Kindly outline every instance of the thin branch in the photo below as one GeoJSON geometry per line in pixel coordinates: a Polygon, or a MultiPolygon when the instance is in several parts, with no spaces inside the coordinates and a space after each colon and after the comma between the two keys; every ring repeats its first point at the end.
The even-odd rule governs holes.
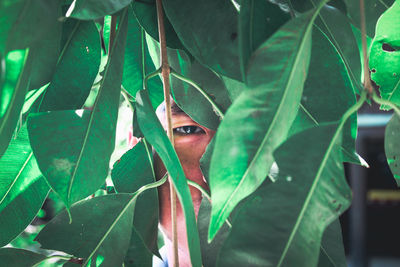
{"type": "Polygon", "coordinates": [[[363,58],[363,65],[364,81],[364,85],[365,91],[366,89],[369,94],[372,94],[373,90],[373,87],[370,78],[369,65],[367,51],[366,31],[365,14],[365,9],[364,0],[360,0],[360,10],[361,30],[363,58]]]}
{"type": "Polygon", "coordinates": [[[371,95],[372,98],[377,104],[385,106],[390,106],[388,107],[393,108],[394,112],[400,117],[400,108],[396,105],[390,101],[386,100],[383,99],[377,96],[377,94],[373,91],[371,95]]]}
{"type": "MultiPolygon", "coordinates": [[[[156,1],[158,23],[160,47],[162,78],[163,76],[163,85],[166,117],[167,133],[169,139],[174,146],[174,141],[172,125],[171,103],[170,98],[170,80],[169,82],[170,68],[168,62],[166,42],[162,4],[161,0],[156,1]]],[[[179,267],[178,246],[177,219],[176,210],[176,194],[174,186],[171,177],[169,177],[170,185],[171,211],[172,234],[173,254],[171,265],[175,267],[179,267]]]]}

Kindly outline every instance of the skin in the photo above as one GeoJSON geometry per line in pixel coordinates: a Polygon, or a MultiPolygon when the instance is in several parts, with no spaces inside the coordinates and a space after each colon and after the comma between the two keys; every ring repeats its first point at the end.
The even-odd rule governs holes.
{"type": "MultiPolygon", "coordinates": [[[[172,116],[172,126],[174,130],[174,146],[183,168],[186,178],[195,182],[207,190],[209,189],[207,184],[201,171],[199,162],[207,146],[216,132],[194,122],[188,115],[186,115],[173,101],[171,106],[172,116]]],[[[167,182],[158,188],[159,196],[160,218],[160,225],[165,237],[169,262],[171,262],[172,254],[172,246],[171,242],[172,238],[171,211],[171,207],[169,183],[167,182]]],[[[187,243],[185,220],[181,206],[177,200],[177,222],[178,236],[179,258],[179,265],[183,267],[191,266],[187,243]]],[[[202,198],[201,192],[195,188],[190,186],[190,192],[192,197],[196,218],[199,210],[202,198]]],[[[154,160],[154,166],[157,179],[162,178],[166,172],[165,168],[159,156],[155,153],[154,160]]],[[[165,130],[166,128],[165,121],[165,107],[161,105],[157,110],[157,114],[165,130]]]]}

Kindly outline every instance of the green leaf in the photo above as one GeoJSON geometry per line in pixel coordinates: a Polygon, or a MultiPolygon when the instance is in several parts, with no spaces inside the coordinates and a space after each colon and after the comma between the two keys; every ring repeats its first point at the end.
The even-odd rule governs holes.
{"type": "Polygon", "coordinates": [[[391,170],[396,182],[399,187],[400,185],[400,152],[399,154],[400,140],[399,136],[400,130],[400,116],[395,112],[394,115],[386,126],[384,144],[385,148],[385,152],[389,166],[391,170]]]}
{"type": "MultiPolygon", "coordinates": [[[[216,103],[219,109],[223,112],[228,109],[231,103],[229,94],[221,78],[212,71],[194,60],[192,62],[188,55],[182,50],[167,49],[168,61],[171,68],[179,74],[199,85],[204,92],[216,103]]],[[[196,88],[172,75],[170,79],[171,82],[172,92],[174,99],[180,108],[196,122],[210,129],[216,130],[221,120],[214,110],[210,102],[196,88]]],[[[159,50],[159,43],[152,39],[147,41],[150,48],[150,54],[156,66],[161,66],[159,50]]]]}
{"type": "Polygon", "coordinates": [[[325,230],[322,238],[320,255],[318,263],[318,267],[347,267],[346,257],[343,244],[341,226],[339,220],[337,219],[330,224],[325,230]]]}
{"type": "Polygon", "coordinates": [[[99,69],[100,63],[101,50],[99,34],[93,21],[84,21],[68,20],[64,25],[64,30],[67,34],[66,41],[59,58],[56,70],[52,79],[46,91],[41,104],[40,111],[76,109],[82,108],[83,105],[90,92],[93,83],[97,75],[99,69]]]}
{"type": "MultiPolygon", "coordinates": [[[[294,123],[290,130],[290,136],[305,129],[318,125],[321,123],[338,121],[350,106],[354,104],[356,100],[351,81],[348,74],[342,57],[331,43],[319,29],[315,28],[312,41],[312,53],[310,63],[310,69],[313,69],[309,73],[305,83],[300,108],[294,123]],[[319,78],[324,76],[324,79],[319,78]]],[[[355,149],[355,140],[357,133],[357,115],[353,114],[350,118],[345,127],[343,145],[344,160],[359,164],[360,162],[356,156],[355,149]]]]}
{"type": "MultiPolygon", "coordinates": [[[[382,13],[390,7],[396,0],[365,0],[365,6],[366,28],[366,32],[368,36],[373,37],[375,34],[375,26],[378,20],[382,13]]],[[[352,24],[361,29],[360,22],[361,20],[360,5],[359,1],[349,0],[344,0],[345,4],[346,3],[348,15],[352,21],[352,24]]]]}
{"type": "MultiPolygon", "coordinates": [[[[145,145],[144,138],[139,143],[121,157],[121,159],[114,164],[111,175],[113,183],[117,192],[120,193],[133,193],[143,186],[155,182],[155,177],[153,169],[153,161],[150,147],[145,145]]],[[[152,251],[154,254],[158,254],[157,240],[158,230],[158,195],[156,189],[151,189],[140,195],[136,202],[134,222],[133,223],[137,231],[135,235],[139,234],[145,243],[148,249],[152,251]]],[[[139,249],[143,249],[140,245],[139,249]]]]}
{"type": "MultiPolygon", "coordinates": [[[[400,1],[395,1],[393,5],[379,18],[376,28],[376,33],[371,46],[369,65],[371,72],[371,78],[379,88],[380,94],[383,99],[389,100],[397,105],[400,105],[400,35],[400,28],[396,26],[400,23],[400,1]]],[[[381,108],[386,110],[391,109],[387,106],[382,106],[381,108]]]]}
{"type": "Polygon", "coordinates": [[[243,80],[245,80],[245,77],[247,69],[247,64],[253,52],[269,37],[280,27],[290,19],[290,15],[286,13],[277,5],[264,0],[245,0],[241,2],[239,17],[239,38],[240,62],[243,80]]]}
{"type": "Polygon", "coordinates": [[[101,18],[107,15],[113,14],[122,9],[128,5],[133,1],[131,0],[104,0],[100,1],[96,0],[74,0],[67,12],[65,16],[67,17],[71,17],[82,20],[93,20],[101,18]]]}
{"type": "MultiPolygon", "coordinates": [[[[136,17],[141,26],[154,40],[159,41],[158,24],[157,17],[156,0],[149,0],[147,1],[134,1],[132,4],[133,10],[136,17]]],[[[178,37],[174,29],[168,19],[168,18],[164,17],[164,24],[167,46],[168,47],[176,49],[185,49],[178,37]]]]}
{"type": "Polygon", "coordinates": [[[124,266],[129,267],[137,267],[152,266],[152,260],[153,256],[152,254],[144,244],[144,243],[138,232],[137,232],[135,228],[132,228],[131,238],[129,247],[124,260],[124,266]]]}
{"type": "Polygon", "coordinates": [[[203,155],[200,160],[200,167],[207,184],[209,184],[209,173],[210,163],[212,158],[212,154],[214,149],[215,143],[215,138],[213,138],[207,146],[207,147],[203,155]]]}
{"type": "Polygon", "coordinates": [[[14,248],[1,248],[0,251],[0,257],[2,261],[2,265],[7,266],[29,267],[30,267],[38,263],[46,258],[46,256],[32,252],[32,251],[22,249],[14,248]]]}
{"type": "Polygon", "coordinates": [[[361,84],[361,68],[359,51],[356,39],[354,35],[348,19],[336,8],[330,6],[326,6],[321,9],[319,16],[316,20],[317,27],[324,33],[326,38],[330,41],[330,43],[335,49],[337,53],[344,65],[343,72],[349,76],[352,88],[355,93],[359,93],[363,88],[361,84]]]}
{"type": "Polygon", "coordinates": [[[54,32],[51,30],[57,23],[60,5],[60,1],[46,0],[15,0],[13,1],[7,0],[5,1],[1,1],[0,6],[0,54],[5,54],[12,50],[16,50],[25,49],[35,43],[41,42],[42,38],[47,39],[46,35],[54,32]]]}
{"type": "Polygon", "coordinates": [[[2,69],[4,75],[0,80],[0,157],[2,156],[5,150],[6,150],[18,121],[23,104],[26,92],[29,86],[29,76],[31,68],[32,58],[29,54],[29,49],[24,50],[13,50],[6,54],[4,69],[2,69]]]}
{"type": "Polygon", "coordinates": [[[127,28],[126,10],[121,16],[121,21],[116,34],[116,38],[106,67],[104,76],[94,105],[92,110],[58,111],[33,114],[28,120],[28,127],[31,144],[41,170],[54,191],[61,197],[67,208],[73,203],[95,192],[103,183],[108,173],[110,156],[114,149],[115,137],[115,130],[119,105],[122,74],[122,70],[127,28]]]}
{"type": "Polygon", "coordinates": [[[229,233],[230,229],[227,224],[224,225],[213,241],[209,244],[207,240],[208,228],[210,220],[211,214],[211,203],[204,195],[200,206],[199,211],[197,218],[197,225],[200,237],[200,241],[202,252],[202,259],[204,267],[212,267],[216,266],[217,259],[220,250],[229,233]]]}
{"type": "MultiPolygon", "coordinates": [[[[123,76],[122,85],[133,98],[136,96],[137,91],[143,89],[143,70],[147,74],[153,72],[155,68],[148,50],[144,33],[142,34],[142,30],[133,13],[132,4],[129,8],[128,19],[128,35],[127,44],[125,50],[125,56],[123,76]],[[143,69],[142,56],[143,52],[145,66],[143,69]],[[142,48],[142,37],[144,46],[142,48]]],[[[154,77],[148,81],[148,89],[150,93],[150,97],[153,107],[157,107],[162,102],[163,96],[162,84],[159,77],[154,77]]]]}
{"type": "Polygon", "coordinates": [[[41,207],[49,191],[49,187],[40,172],[30,146],[26,127],[23,127],[17,138],[12,140],[4,155],[0,159],[0,226],[3,231],[0,237],[0,247],[7,244],[24,230],[34,218],[41,207]]]}
{"type": "Polygon", "coordinates": [[[167,1],[163,2],[165,12],[172,25],[183,44],[188,50],[198,61],[220,74],[239,80],[241,79],[238,48],[238,16],[237,11],[230,0],[218,0],[220,1],[208,0],[199,1],[193,0],[176,0],[174,1],[167,1]]]}
{"type": "Polygon", "coordinates": [[[229,94],[229,98],[230,98],[232,102],[245,90],[247,89],[247,87],[245,83],[232,79],[229,78],[224,76],[220,76],[221,80],[222,79],[229,94]]]}
{"type": "Polygon", "coordinates": [[[196,228],[196,220],[192,201],[185,175],[178,157],[153,110],[146,90],[140,90],[136,97],[136,107],[139,125],[145,137],[154,148],[162,160],[171,178],[173,184],[176,189],[177,196],[182,206],[182,209],[185,217],[187,236],[191,262],[192,266],[201,266],[201,256],[198,232],[196,228]]]}
{"type": "Polygon", "coordinates": [[[98,260],[103,260],[102,265],[107,266],[121,266],[129,245],[131,233],[135,202],[132,194],[112,194],[81,201],[73,205],[70,209],[70,211],[74,219],[70,224],[66,210],[59,214],[45,226],[35,239],[42,245],[42,248],[62,251],[80,258],[84,259],[84,266],[90,262],[95,262],[98,260]]]}
{"type": "Polygon", "coordinates": [[[338,124],[329,124],[304,131],[292,137],[277,149],[274,154],[279,168],[279,178],[273,183],[263,183],[260,188],[245,201],[233,219],[233,226],[219,257],[219,266],[316,266],[318,262],[321,240],[325,228],[343,212],[350,205],[351,192],[345,180],[340,151],[340,134],[336,132],[338,124]]]}
{"type": "Polygon", "coordinates": [[[317,13],[308,13],[288,22],[259,48],[253,55],[250,61],[247,76],[248,87],[252,90],[247,90],[238,97],[229,109],[216,134],[216,141],[210,168],[210,185],[213,206],[209,234],[210,241],[239,202],[254,191],[265,180],[274,160],[272,154],[274,150],[285,138],[296,115],[308,67],[310,56],[312,24],[317,13]]]}

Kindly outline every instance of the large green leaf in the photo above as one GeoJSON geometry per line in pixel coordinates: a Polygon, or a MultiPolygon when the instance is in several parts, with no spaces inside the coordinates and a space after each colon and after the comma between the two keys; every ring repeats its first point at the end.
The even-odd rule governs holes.
{"type": "Polygon", "coordinates": [[[279,168],[279,178],[273,183],[265,183],[252,195],[242,205],[233,220],[233,226],[219,257],[219,266],[317,266],[320,250],[321,239],[325,228],[343,212],[350,205],[351,192],[345,180],[340,150],[341,133],[336,133],[337,124],[329,124],[304,131],[292,137],[277,149],[274,154],[279,168]]]}
{"type": "Polygon", "coordinates": [[[6,150],[18,121],[23,104],[25,95],[29,86],[29,76],[31,68],[32,58],[29,54],[29,49],[24,50],[13,50],[6,54],[4,69],[1,70],[2,74],[0,78],[0,158],[5,150],[6,150]]]}
{"type": "Polygon", "coordinates": [[[207,66],[220,74],[239,80],[241,79],[238,48],[238,20],[238,16],[237,11],[230,0],[221,0],[217,1],[211,0],[204,0],[200,1],[194,0],[176,0],[174,1],[164,1],[163,3],[166,14],[177,33],[181,41],[191,54],[201,63],[207,66]]]}
{"type": "Polygon", "coordinates": [[[32,252],[32,251],[15,248],[1,248],[0,251],[1,265],[4,266],[12,266],[25,267],[29,267],[33,266],[46,258],[46,256],[32,252]]]}
{"type": "MultiPolygon", "coordinates": [[[[338,121],[349,107],[353,105],[356,101],[351,82],[342,57],[331,43],[319,29],[315,28],[312,41],[312,53],[310,63],[310,67],[313,71],[309,73],[305,83],[300,108],[294,123],[290,130],[290,135],[303,130],[320,124],[321,123],[338,121]],[[321,79],[322,75],[325,79],[321,79]]],[[[356,163],[360,163],[355,153],[355,140],[357,132],[357,115],[354,114],[346,125],[344,132],[343,148],[344,160],[356,163]]]]}
{"type": "MultiPolygon", "coordinates": [[[[143,74],[147,74],[155,70],[155,68],[146,45],[146,41],[144,31],[142,34],[142,29],[134,16],[132,7],[130,5],[128,17],[128,33],[127,44],[125,50],[125,55],[123,76],[122,85],[133,98],[136,96],[137,91],[143,89],[143,74]],[[143,67],[142,56],[144,56],[144,69],[143,67]],[[144,44],[142,48],[142,40],[144,44]]],[[[161,103],[163,98],[162,84],[159,77],[154,77],[148,81],[148,88],[152,104],[155,108],[161,103]]]]}
{"type": "Polygon", "coordinates": [[[121,266],[127,251],[129,245],[132,228],[132,224],[135,202],[132,194],[112,194],[81,201],[73,205],[70,209],[70,211],[74,219],[70,224],[66,210],[59,214],[44,227],[35,239],[41,244],[43,248],[62,251],[80,258],[84,258],[84,266],[90,262],[96,262],[101,263],[101,266],[121,266]]]}
{"type": "MultiPolygon", "coordinates": [[[[395,1],[393,5],[379,18],[376,28],[376,33],[371,46],[370,55],[369,66],[371,70],[371,78],[379,88],[381,96],[384,99],[389,100],[397,105],[400,105],[400,29],[398,26],[400,23],[400,1],[395,1]]],[[[391,109],[386,106],[382,106],[383,109],[391,109]]]]}
{"type": "MultiPolygon", "coordinates": [[[[366,33],[372,38],[375,34],[375,29],[376,23],[379,18],[383,12],[391,6],[396,0],[364,0],[365,6],[366,28],[366,33]]],[[[360,23],[361,24],[360,2],[352,0],[344,0],[345,4],[346,2],[348,16],[349,16],[355,26],[361,29],[360,23]]]]}
{"type": "Polygon", "coordinates": [[[0,246],[6,245],[26,228],[40,209],[47,195],[49,188],[46,182],[40,172],[33,154],[29,143],[27,130],[24,126],[16,139],[12,140],[4,155],[0,159],[0,229],[4,230],[0,236],[0,246]]]}
{"type": "Polygon", "coordinates": [[[0,2],[0,54],[4,54],[12,50],[24,49],[39,41],[43,38],[47,39],[45,35],[53,33],[50,29],[57,23],[57,17],[59,13],[60,1],[46,0],[5,0],[0,2]]]}
{"type": "Polygon", "coordinates": [[[400,130],[400,115],[395,113],[392,118],[386,126],[384,144],[385,148],[385,152],[389,166],[395,179],[398,186],[400,186],[400,150],[399,152],[400,144],[400,136],[399,138],[400,130]]]}
{"type": "Polygon", "coordinates": [[[40,111],[76,109],[82,108],[83,104],[88,96],[99,69],[100,63],[101,50],[99,34],[93,21],[78,21],[70,19],[64,25],[64,30],[67,34],[66,41],[60,55],[55,73],[46,91],[40,106],[40,111]]]}
{"type": "Polygon", "coordinates": [[[239,17],[239,39],[240,59],[240,63],[243,79],[244,81],[247,69],[247,64],[253,52],[269,37],[280,27],[290,19],[290,15],[282,10],[279,6],[264,0],[245,0],[241,2],[239,17]]]}
{"type": "Polygon", "coordinates": [[[154,148],[162,160],[171,178],[173,184],[176,189],[177,195],[182,207],[186,222],[186,229],[191,262],[192,266],[201,266],[201,256],[199,239],[193,205],[191,197],[184,172],[181,165],[178,157],[153,110],[146,90],[140,90],[136,97],[136,104],[137,116],[140,128],[145,137],[154,148]]]}
{"type": "Polygon", "coordinates": [[[325,230],[322,238],[320,250],[320,255],[318,263],[318,267],[347,267],[346,257],[343,244],[341,226],[339,220],[337,219],[330,224],[325,230]]]}
{"type": "MultiPolygon", "coordinates": [[[[112,180],[116,190],[119,193],[133,193],[143,186],[155,182],[155,178],[153,168],[153,161],[150,147],[145,145],[143,138],[140,142],[122,156],[120,160],[115,163],[111,174],[112,180]]],[[[158,227],[158,195],[156,189],[151,189],[140,195],[137,200],[135,210],[134,225],[137,231],[135,235],[139,234],[145,243],[149,250],[156,254],[158,253],[157,243],[158,227]]],[[[142,246],[139,246],[142,250],[142,246]]]]}
{"type": "Polygon", "coordinates": [[[212,215],[209,232],[209,236],[211,240],[235,206],[244,198],[253,192],[265,180],[274,160],[272,154],[274,150],[286,137],[290,127],[296,115],[309,63],[310,55],[312,24],[318,12],[314,12],[303,15],[288,22],[257,50],[251,58],[247,75],[248,87],[252,90],[247,90],[238,97],[229,109],[217,132],[215,146],[210,167],[210,186],[212,198],[212,215]]]}
{"type": "MultiPolygon", "coordinates": [[[[143,27],[147,34],[148,34],[155,40],[159,41],[158,24],[157,17],[156,0],[148,0],[146,1],[134,1],[132,4],[133,9],[136,17],[141,26],[143,27]]],[[[171,48],[178,49],[184,49],[184,48],[172,26],[168,19],[169,18],[164,17],[164,24],[167,46],[171,48]]]]}
{"type": "Polygon", "coordinates": [[[129,267],[141,267],[152,266],[152,261],[153,255],[144,244],[143,240],[135,228],[132,228],[132,230],[130,242],[126,256],[124,260],[124,266],[129,267]]]}
{"type": "Polygon", "coordinates": [[[94,105],[92,110],[58,111],[33,114],[28,121],[28,129],[32,147],[38,163],[39,167],[53,189],[61,198],[67,207],[97,190],[103,183],[108,173],[110,156],[114,149],[115,137],[115,130],[118,112],[122,76],[123,56],[125,47],[127,28],[127,9],[122,14],[113,47],[106,67],[104,76],[94,105]]]}
{"type": "Polygon", "coordinates": [[[71,17],[83,20],[92,20],[101,18],[107,15],[113,14],[122,9],[128,5],[133,1],[131,0],[104,0],[100,1],[96,0],[74,0],[67,12],[65,17],[71,17]]]}
{"type": "MultiPolygon", "coordinates": [[[[167,49],[168,59],[171,68],[179,74],[199,85],[204,92],[215,102],[219,109],[223,112],[230,106],[231,102],[229,94],[221,78],[212,71],[200,64],[195,60],[192,61],[186,53],[182,50],[167,49]]],[[[196,88],[172,75],[169,81],[171,81],[172,93],[175,100],[179,107],[195,121],[201,125],[211,129],[216,130],[220,122],[220,119],[210,102],[196,88]]],[[[161,65],[159,51],[159,43],[152,39],[148,39],[149,51],[155,65],[157,66],[161,65]]]]}

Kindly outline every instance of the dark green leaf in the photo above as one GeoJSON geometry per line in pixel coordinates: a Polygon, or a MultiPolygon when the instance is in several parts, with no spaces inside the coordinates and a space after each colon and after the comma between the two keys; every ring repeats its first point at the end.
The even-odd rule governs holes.
{"type": "Polygon", "coordinates": [[[72,223],[69,223],[68,214],[65,210],[59,214],[45,226],[35,239],[46,249],[50,249],[62,251],[80,258],[84,258],[84,266],[90,262],[102,262],[102,266],[121,266],[129,245],[132,227],[132,223],[135,203],[132,194],[112,194],[81,201],[73,205],[70,209],[73,219],[72,223]]]}
{"type": "MultiPolygon", "coordinates": [[[[365,0],[365,6],[366,28],[366,33],[372,38],[375,34],[375,27],[378,20],[382,13],[392,5],[396,1],[392,0],[365,0]]],[[[352,21],[352,25],[353,24],[361,30],[360,21],[361,21],[360,14],[360,5],[359,1],[349,0],[344,0],[347,7],[348,15],[352,21]]]]}
{"type": "Polygon", "coordinates": [[[115,130],[119,105],[122,74],[122,70],[127,28],[126,10],[122,15],[112,50],[106,67],[104,76],[94,106],[92,110],[58,111],[34,114],[28,121],[28,128],[32,147],[40,168],[49,183],[61,198],[67,207],[73,203],[95,192],[103,183],[108,173],[110,156],[114,149],[115,137],[115,130]]]}
{"type": "MultiPolygon", "coordinates": [[[[392,7],[389,8],[380,18],[377,23],[375,36],[371,45],[370,54],[369,66],[371,70],[371,78],[379,88],[381,96],[384,99],[389,100],[397,105],[400,105],[400,84],[400,28],[397,26],[400,22],[400,1],[395,1],[392,7]]],[[[380,107],[387,110],[391,108],[385,106],[380,107]]]]}
{"type": "Polygon", "coordinates": [[[130,243],[126,256],[124,260],[124,265],[127,267],[141,267],[152,266],[152,260],[153,256],[152,254],[144,244],[144,243],[138,232],[137,232],[135,228],[132,228],[132,231],[130,243]]]}
{"type": "Polygon", "coordinates": [[[245,0],[241,2],[239,17],[239,38],[240,62],[243,79],[244,81],[247,69],[247,64],[253,52],[269,37],[280,27],[290,19],[290,15],[282,10],[279,6],[264,0],[245,0]]]}
{"type": "Polygon", "coordinates": [[[398,186],[400,186],[400,142],[399,134],[400,132],[400,116],[395,113],[390,121],[386,127],[385,134],[385,140],[384,138],[385,146],[385,152],[389,166],[395,179],[398,186]]]}
{"type": "Polygon", "coordinates": [[[196,228],[196,222],[192,200],[184,173],[178,157],[153,110],[148,96],[147,91],[142,90],[138,92],[136,99],[136,107],[139,125],[145,137],[154,148],[159,155],[167,169],[176,190],[185,217],[189,251],[192,266],[201,266],[201,259],[200,246],[198,232],[196,228]]]}
{"type": "Polygon", "coordinates": [[[247,198],[233,219],[233,226],[219,257],[219,265],[224,266],[317,266],[322,235],[326,227],[342,213],[350,204],[351,192],[345,180],[340,151],[340,134],[335,134],[338,124],[330,124],[307,130],[292,137],[277,149],[274,154],[279,168],[279,178],[273,183],[264,183],[254,194],[247,198]],[[299,152],[308,151],[299,156],[299,152]]]}
{"type": "MultiPolygon", "coordinates": [[[[132,5],[134,13],[137,19],[140,24],[149,35],[154,39],[158,41],[159,39],[158,26],[156,4],[156,0],[148,0],[146,1],[133,1],[132,5]]],[[[176,49],[184,49],[182,44],[172,26],[168,19],[165,16],[164,21],[164,25],[166,38],[167,46],[168,47],[176,49]]]]}
{"type": "Polygon", "coordinates": [[[25,95],[29,86],[29,78],[31,67],[32,57],[29,53],[29,49],[24,50],[13,50],[6,54],[4,69],[1,71],[6,75],[0,79],[0,158],[5,150],[6,150],[18,121],[23,104],[25,95]]]}
{"type": "Polygon", "coordinates": [[[229,78],[224,76],[220,76],[224,83],[226,88],[227,88],[229,95],[230,98],[232,102],[240,95],[240,93],[247,89],[247,87],[245,83],[232,79],[229,78]]]}
{"type": "Polygon", "coordinates": [[[100,63],[101,50],[99,34],[93,21],[84,21],[68,20],[64,25],[65,34],[68,36],[58,61],[55,73],[46,91],[40,107],[40,111],[76,109],[82,108],[83,105],[90,92],[93,82],[97,75],[99,69],[100,63]]]}
{"type": "Polygon", "coordinates": [[[0,236],[0,246],[6,245],[26,228],[40,209],[47,195],[49,188],[40,172],[33,154],[29,143],[27,129],[23,127],[17,138],[12,140],[4,155],[0,159],[0,229],[4,230],[0,236]]]}
{"type": "Polygon", "coordinates": [[[28,250],[19,249],[15,248],[1,248],[0,250],[1,266],[11,266],[26,267],[30,267],[38,263],[46,258],[46,256],[32,252],[28,250]]]}
{"type": "Polygon", "coordinates": [[[113,14],[122,9],[128,5],[133,1],[131,0],[104,0],[100,1],[96,0],[75,0],[71,5],[66,14],[66,17],[71,17],[83,20],[92,20],[101,18],[107,15],[113,14]]]}
{"type": "Polygon", "coordinates": [[[339,220],[337,219],[330,224],[325,230],[322,238],[320,251],[320,255],[318,263],[318,267],[347,267],[346,257],[343,244],[341,226],[339,220]]]}
{"type": "MultiPolygon", "coordinates": [[[[196,83],[217,105],[219,109],[223,112],[230,106],[231,102],[228,92],[222,80],[214,72],[195,61],[191,61],[187,54],[182,50],[167,49],[169,64],[173,70],[196,83]]],[[[217,130],[220,120],[209,101],[194,87],[172,75],[171,76],[171,85],[174,99],[180,108],[199,124],[211,129],[217,130]]],[[[159,44],[152,39],[148,41],[150,54],[156,66],[160,65],[159,44]]]]}
{"type": "Polygon", "coordinates": [[[239,80],[241,79],[238,49],[238,16],[237,12],[230,0],[221,0],[217,1],[211,0],[204,0],[200,1],[194,0],[177,0],[173,1],[163,1],[166,14],[177,33],[179,38],[191,54],[201,63],[207,66],[220,74],[239,80]]]}
{"type": "Polygon", "coordinates": [[[250,61],[247,76],[248,87],[252,90],[247,90],[238,97],[229,109],[216,135],[216,141],[210,168],[210,186],[213,204],[209,238],[212,239],[236,205],[253,191],[265,180],[274,160],[272,154],[274,150],[285,138],[296,115],[309,63],[310,55],[312,25],[317,13],[308,13],[287,23],[260,47],[253,55],[250,61]]]}
{"type": "MultiPolygon", "coordinates": [[[[132,6],[130,6],[128,16],[129,21],[128,24],[128,34],[127,43],[125,51],[124,71],[123,76],[122,84],[128,93],[134,98],[136,95],[137,91],[143,89],[143,70],[144,70],[146,74],[150,73],[155,70],[155,68],[146,45],[146,41],[144,32],[142,36],[142,30],[135,17],[134,16],[132,6]],[[142,58],[142,52],[144,52],[144,61],[145,65],[143,69],[142,58]],[[142,51],[142,37],[143,39],[144,46],[142,51]]],[[[150,98],[153,106],[156,107],[162,102],[163,96],[162,84],[159,77],[155,77],[148,81],[148,89],[150,93],[150,98]]]]}
{"type": "Polygon", "coordinates": [[[209,171],[211,159],[215,144],[215,138],[213,138],[208,145],[205,152],[204,153],[200,160],[200,167],[204,177],[207,182],[208,185],[209,183],[209,171]]]}
{"type": "MultiPolygon", "coordinates": [[[[145,145],[143,139],[126,153],[114,165],[111,175],[115,188],[118,193],[133,193],[143,186],[155,182],[155,177],[153,169],[153,163],[151,147],[145,145]]],[[[158,253],[157,243],[158,227],[158,195],[156,189],[152,189],[145,192],[138,197],[135,209],[134,225],[137,231],[135,235],[139,234],[145,243],[149,250],[156,254],[158,253]]],[[[142,250],[142,246],[137,246],[142,250]]]]}

